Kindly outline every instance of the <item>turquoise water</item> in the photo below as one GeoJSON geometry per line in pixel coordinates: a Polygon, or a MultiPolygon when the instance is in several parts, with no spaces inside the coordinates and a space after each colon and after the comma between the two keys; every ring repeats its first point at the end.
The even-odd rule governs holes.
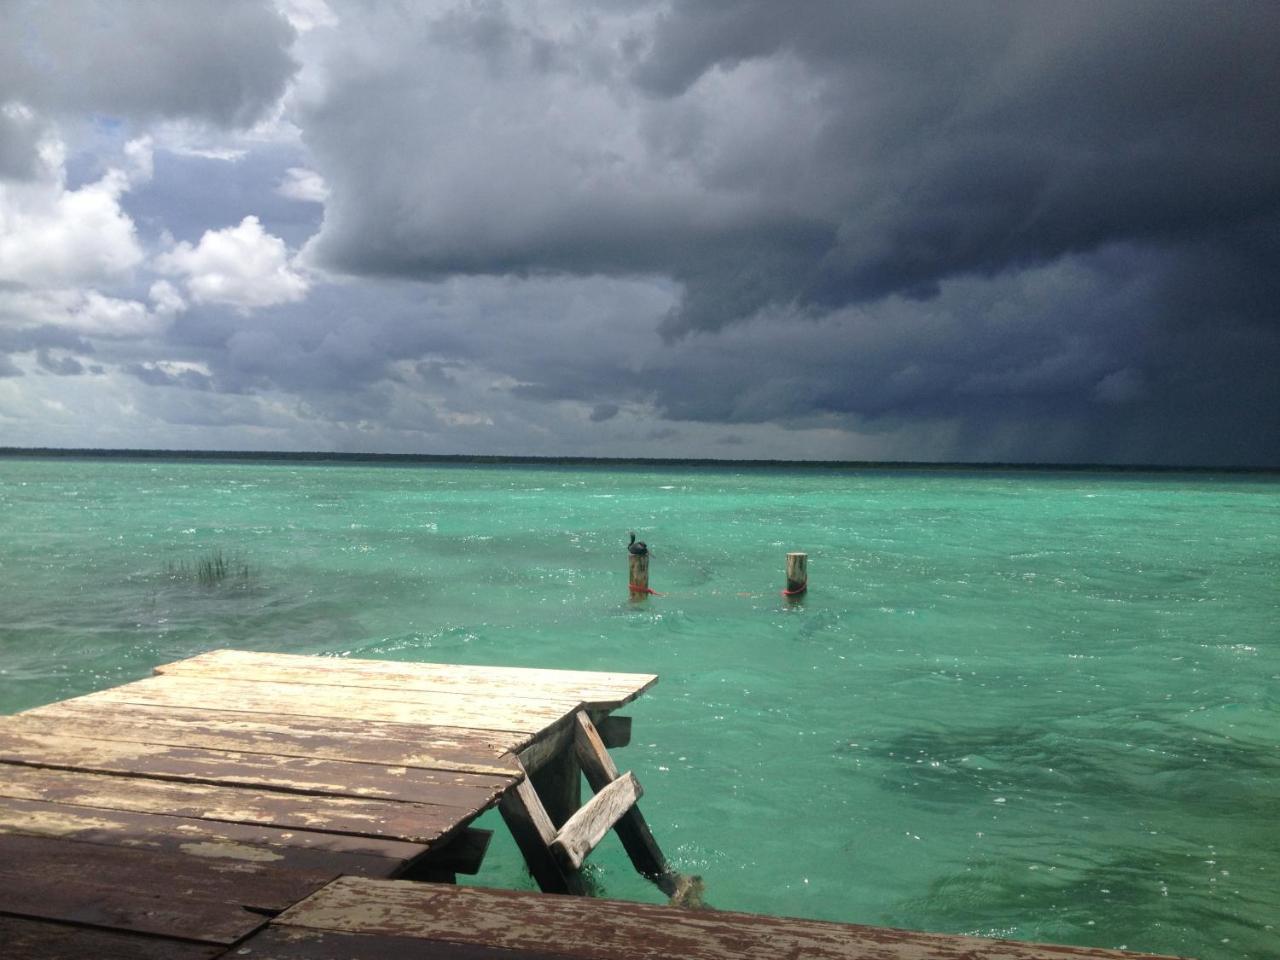
{"type": "MultiPolygon", "coordinates": [[[[708,902],[720,908],[1223,958],[1276,956],[1280,910],[1280,642],[1280,480],[1261,476],[494,466],[334,466],[273,463],[0,460],[0,713],[141,678],[153,665],[218,647],[400,659],[656,672],[663,680],[634,706],[635,742],[615,755],[647,787],[643,808],[663,848],[682,870],[703,875],[708,902]],[[652,547],[651,585],[666,596],[627,601],[625,540],[632,528],[652,547]],[[779,597],[786,551],[809,552],[811,594],[794,606],[779,597]],[[201,586],[191,573],[218,549],[236,574],[216,586],[201,586]]],[[[592,877],[605,895],[657,901],[611,837],[593,858],[592,877]]],[[[479,884],[530,887],[498,819],[485,815],[497,834],[479,884]]]]}

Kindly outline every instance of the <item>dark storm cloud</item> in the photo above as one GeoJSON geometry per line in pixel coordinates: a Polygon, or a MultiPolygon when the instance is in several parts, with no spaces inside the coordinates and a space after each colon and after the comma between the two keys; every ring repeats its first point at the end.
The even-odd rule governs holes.
{"type": "MultiPolygon", "coordinates": [[[[1280,332],[1262,335],[1251,322],[1223,323],[1207,341],[1194,324],[1178,335],[1150,311],[1154,295],[1173,286],[1178,267],[1127,246],[998,277],[949,280],[927,305],[899,297],[813,319],[771,314],[712,333],[697,333],[654,351],[637,351],[635,342],[581,341],[572,364],[559,365],[534,347],[486,356],[485,361],[522,382],[512,393],[546,402],[571,401],[595,406],[649,406],[667,421],[761,426],[776,423],[795,430],[827,428],[891,440],[888,455],[896,458],[1229,464],[1274,462],[1280,427],[1280,392],[1267,367],[1280,352],[1280,332]]],[[[553,342],[564,342],[563,330],[542,328],[553,342]]]]}
{"type": "Polygon", "coordinates": [[[661,20],[646,59],[634,70],[638,82],[661,96],[676,97],[709,72],[770,55],[798,58],[822,81],[826,126],[809,151],[796,157],[841,207],[832,211],[837,236],[811,271],[774,288],[773,298],[834,307],[896,293],[928,298],[944,277],[968,273],[988,274],[1119,241],[1175,239],[1275,214],[1280,202],[1280,167],[1269,160],[1280,145],[1274,105],[1280,94],[1280,9],[1270,5],[1166,3],[803,5],[793,10],[759,3],[682,5],[661,20]]]}
{"type": "Polygon", "coordinates": [[[269,321],[214,307],[196,307],[176,317],[166,339],[174,358],[204,361],[212,371],[214,390],[236,393],[277,388],[307,396],[323,393],[358,393],[396,375],[393,366],[398,361],[415,361],[422,379],[446,382],[457,361],[422,361],[425,355],[465,356],[467,351],[432,306],[424,306],[420,290],[406,285],[384,289],[337,284],[314,289],[306,301],[274,308],[269,321]]]}
{"type": "Polygon", "coordinates": [[[894,294],[930,298],[943,278],[973,273],[987,275],[1122,241],[1163,242],[1275,215],[1280,194],[1280,130],[1272,105],[1280,100],[1279,9],[1273,5],[1173,3],[883,4],[809,3],[790,8],[763,1],[674,5],[656,21],[633,64],[613,53],[612,72],[591,72],[591,56],[607,54],[605,37],[570,42],[536,35],[493,5],[456,12],[437,24],[398,24],[412,39],[335,91],[313,116],[308,134],[338,189],[316,251],[334,265],[359,272],[437,276],[455,272],[657,272],[684,282],[687,299],[667,325],[670,332],[719,327],[775,303],[821,311],[894,294]],[[641,140],[630,155],[619,152],[617,124],[631,124],[641,140]],[[668,168],[690,177],[691,196],[662,182],[668,168]],[[513,125],[502,95],[511,93],[531,115],[513,125]],[[423,56],[437,57],[449,74],[415,69],[423,56]],[[750,141],[728,111],[760,129],[750,141]],[[593,151],[584,141],[594,124],[603,138],[593,151]],[[462,91],[470,80],[484,80],[485,91],[462,91]],[[597,113],[608,100],[622,120],[597,113]],[[463,146],[473,162],[457,163],[456,148],[463,146]],[[536,94],[568,91],[560,102],[536,94]]]}
{"type": "Polygon", "coordinates": [[[612,275],[670,277],[682,293],[661,324],[667,343],[638,360],[591,337],[507,356],[472,327],[458,334],[465,351],[519,381],[509,394],[523,401],[585,403],[590,424],[612,424],[605,412],[647,406],[670,420],[918,432],[946,456],[1280,462],[1277,304],[1280,276],[1280,6],[1244,3],[773,4],[769,1],[594,8],[461,6],[437,21],[383,12],[358,19],[381,53],[378,58],[334,48],[324,68],[342,79],[304,111],[304,134],[333,193],[309,255],[338,271],[431,281],[461,274],[531,277],[612,275]]]}
{"type": "Polygon", "coordinates": [[[250,125],[277,101],[296,66],[287,52],[295,32],[267,0],[221,0],[217,3],[176,3],[169,0],[131,0],[125,3],[66,0],[53,4],[29,0],[14,0],[0,7],[0,100],[16,99],[42,112],[101,114],[139,118],[192,118],[226,126],[250,125]]]}
{"type": "MultiPolygon", "coordinates": [[[[59,328],[0,329],[0,372],[68,373],[106,370],[109,387],[188,446],[205,435],[219,443],[549,453],[781,455],[969,459],[1280,463],[1280,163],[1280,6],[1242,2],[1004,3],[691,2],[332,4],[340,22],[295,34],[269,4],[0,5],[0,175],[29,193],[39,138],[50,130],[68,145],[67,189],[93,184],[121,161],[121,141],[151,132],[154,174],[136,173],[118,199],[148,257],[100,294],[150,308],[145,336],[86,340],[59,328]],[[311,268],[306,300],[243,308],[194,297],[181,273],[158,273],[172,240],[188,242],[251,217],[304,256],[289,271],[311,268]],[[207,127],[240,127],[268,115],[295,76],[280,122],[247,137],[207,127]]],[[[86,401],[98,379],[30,376],[21,388],[86,401]]],[[[225,246],[209,268],[238,277],[256,251],[225,246]]]]}

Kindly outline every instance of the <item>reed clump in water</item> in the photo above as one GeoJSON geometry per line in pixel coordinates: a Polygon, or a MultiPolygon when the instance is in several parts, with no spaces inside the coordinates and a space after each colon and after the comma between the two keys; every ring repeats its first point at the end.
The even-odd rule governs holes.
{"type": "Polygon", "coordinates": [[[220,549],[216,549],[196,560],[195,565],[188,565],[187,561],[169,562],[167,573],[170,579],[194,581],[202,587],[211,588],[227,584],[246,586],[250,583],[253,573],[247,562],[237,557],[227,558],[220,549]]]}

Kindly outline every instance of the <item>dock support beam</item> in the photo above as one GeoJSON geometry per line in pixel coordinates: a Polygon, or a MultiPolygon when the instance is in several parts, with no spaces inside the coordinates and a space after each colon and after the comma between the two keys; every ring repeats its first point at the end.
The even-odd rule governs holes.
{"type": "Polygon", "coordinates": [[[530,774],[533,785],[552,823],[558,829],[582,806],[581,771],[576,753],[570,749],[564,749],[530,774]]]}
{"type": "Polygon", "coordinates": [[[541,890],[546,893],[582,894],[585,890],[578,870],[565,871],[551,850],[557,833],[530,780],[526,778],[504,796],[499,805],[500,812],[519,848],[531,873],[541,890]]]}
{"type": "MultiPolygon", "coordinates": [[[[583,893],[584,887],[580,869],[585,859],[610,829],[616,831],[636,870],[670,896],[676,894],[678,877],[669,867],[636,803],[643,791],[632,773],[620,774],[587,711],[578,710],[557,754],[543,762],[537,773],[529,775],[503,797],[499,809],[541,890],[550,893],[583,893]],[[534,781],[540,776],[556,790],[563,786],[562,774],[571,768],[576,776],[583,773],[596,796],[559,823],[554,822],[534,781]]],[[[527,748],[525,754],[533,760],[539,752],[527,748]]]]}
{"type": "MultiPolygon", "coordinates": [[[[638,806],[634,805],[617,823],[614,828],[636,870],[656,885],[668,896],[674,896],[676,889],[676,877],[667,864],[638,806]]],[[[575,718],[575,748],[584,773],[594,792],[598,793],[619,777],[619,773],[598,732],[585,712],[579,711],[575,718]]]]}

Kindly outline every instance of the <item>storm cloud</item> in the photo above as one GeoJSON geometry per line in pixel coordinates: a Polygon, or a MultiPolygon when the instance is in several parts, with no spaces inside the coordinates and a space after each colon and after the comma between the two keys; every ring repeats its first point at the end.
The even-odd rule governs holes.
{"type": "Polygon", "coordinates": [[[244,126],[260,118],[277,103],[297,65],[287,54],[293,31],[286,19],[268,4],[250,0],[221,0],[216,4],[137,0],[126,3],[104,3],[99,0],[61,0],[56,5],[33,0],[11,0],[0,9],[0,93],[37,110],[66,115],[100,114],[147,119],[195,120],[225,126],[244,126]]]}
{"type": "Polygon", "coordinates": [[[40,433],[21,413],[41,391],[94,389],[173,428],[173,443],[503,453],[786,457],[1280,464],[1280,163],[1280,7],[1243,2],[883,3],[442,2],[401,5],[291,0],[279,3],[83,5],[79,17],[54,17],[40,4],[7,5],[0,59],[0,208],[36,213],[0,222],[1,323],[9,328],[9,373],[3,388],[24,437],[40,433]],[[82,246],[33,247],[21,225],[37,214],[82,246]],[[115,234],[77,232],[66,211],[79,202],[115,234]],[[35,333],[57,328],[81,340],[53,355],[35,333]]]}
{"type": "Polygon", "coordinates": [[[438,17],[378,25],[378,56],[359,61],[342,49],[334,66],[348,81],[310,109],[307,135],[336,194],[313,248],[320,261],[348,271],[432,277],[464,272],[658,273],[681,281],[685,296],[665,327],[669,335],[724,326],[774,305],[818,312],[898,294],[927,300],[947,277],[997,274],[1118,243],[1181,244],[1276,217],[1280,183],[1280,129],[1273,106],[1280,97],[1279,10],[1269,5],[1167,3],[881,4],[686,3],[655,14],[539,21],[494,5],[467,6],[438,17]]]}

